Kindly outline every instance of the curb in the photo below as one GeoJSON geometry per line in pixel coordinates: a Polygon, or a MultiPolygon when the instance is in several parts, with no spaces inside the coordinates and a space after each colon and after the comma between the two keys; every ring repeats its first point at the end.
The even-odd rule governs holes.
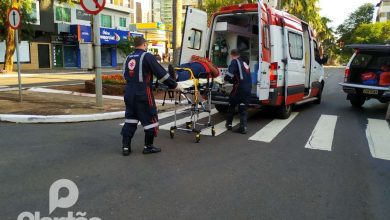
{"type": "Polygon", "coordinates": [[[126,112],[122,111],[117,112],[103,113],[96,114],[70,115],[52,115],[48,116],[36,115],[24,115],[4,114],[0,114],[0,121],[8,122],[21,123],[31,124],[36,123],[66,123],[85,122],[116,119],[124,118],[126,112]]]}

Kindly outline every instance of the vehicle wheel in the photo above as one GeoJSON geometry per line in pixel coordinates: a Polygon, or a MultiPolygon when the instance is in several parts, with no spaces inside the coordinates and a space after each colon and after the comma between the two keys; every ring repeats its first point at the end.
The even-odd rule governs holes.
{"type": "Polygon", "coordinates": [[[176,128],[172,127],[170,129],[170,138],[173,139],[175,134],[175,129],[176,128]]]}
{"type": "Polygon", "coordinates": [[[186,129],[191,129],[192,127],[192,122],[186,122],[186,129]]]}
{"type": "Polygon", "coordinates": [[[290,105],[285,105],[277,107],[276,116],[281,119],[286,119],[290,117],[292,110],[292,106],[290,105]]]}
{"type": "Polygon", "coordinates": [[[213,137],[217,136],[216,135],[216,131],[214,126],[212,126],[211,132],[213,137]]]}
{"type": "Polygon", "coordinates": [[[364,105],[365,101],[366,100],[364,96],[356,95],[350,95],[349,98],[351,105],[356,108],[360,108],[364,105]]]}
{"type": "Polygon", "coordinates": [[[228,107],[230,106],[226,105],[215,105],[215,107],[219,113],[227,113],[228,111],[228,107]]]}
{"type": "Polygon", "coordinates": [[[195,136],[196,143],[199,143],[200,141],[200,134],[198,131],[195,136]]]}
{"type": "Polygon", "coordinates": [[[322,94],[324,86],[323,83],[321,87],[320,87],[318,95],[316,96],[318,99],[314,101],[314,104],[320,104],[322,100],[322,94]]]}

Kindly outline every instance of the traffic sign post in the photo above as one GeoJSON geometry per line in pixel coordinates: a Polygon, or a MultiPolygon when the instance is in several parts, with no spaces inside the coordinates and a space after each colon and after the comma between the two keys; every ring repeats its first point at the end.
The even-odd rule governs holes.
{"type": "Polygon", "coordinates": [[[20,63],[19,48],[19,39],[18,29],[20,28],[21,22],[21,16],[19,10],[15,8],[12,8],[9,12],[7,17],[8,23],[8,24],[11,28],[15,30],[15,37],[16,53],[17,63],[18,75],[19,95],[19,99],[21,103],[22,101],[22,92],[21,73],[20,63]]]}
{"type": "Polygon", "coordinates": [[[92,27],[93,40],[94,50],[94,57],[95,81],[96,103],[97,107],[103,107],[102,81],[101,70],[101,53],[100,30],[100,16],[97,14],[104,9],[105,4],[105,0],[81,0],[80,3],[83,9],[88,13],[93,15],[92,27]]]}

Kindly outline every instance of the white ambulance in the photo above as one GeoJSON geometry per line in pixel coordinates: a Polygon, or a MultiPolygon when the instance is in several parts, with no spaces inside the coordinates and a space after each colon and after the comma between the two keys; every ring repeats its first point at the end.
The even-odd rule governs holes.
{"type": "MultiPolygon", "coordinates": [[[[206,12],[190,7],[187,8],[180,60],[180,64],[189,62],[192,55],[207,57],[219,68],[222,74],[226,73],[230,60],[228,54],[231,49],[239,49],[242,57],[247,58],[252,74],[252,95],[250,105],[254,107],[269,106],[276,108],[278,117],[286,119],[290,116],[292,105],[310,102],[320,103],[322,91],[324,86],[324,70],[322,66],[326,59],[320,59],[319,47],[313,31],[308,24],[294,16],[263,3],[255,4],[246,4],[223,7],[212,16],[209,23],[206,12]]],[[[220,112],[226,112],[228,103],[231,86],[225,84],[212,93],[212,102],[220,112]]],[[[275,1],[264,1],[271,4],[275,1]]]]}

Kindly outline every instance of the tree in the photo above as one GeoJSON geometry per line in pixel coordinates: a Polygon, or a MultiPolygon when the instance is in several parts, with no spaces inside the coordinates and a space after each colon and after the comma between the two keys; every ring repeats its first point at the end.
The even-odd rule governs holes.
{"type": "Polygon", "coordinates": [[[117,47],[120,53],[125,57],[126,57],[130,54],[134,52],[135,49],[134,44],[134,40],[131,36],[128,40],[123,39],[119,41],[117,47]]]}
{"type": "MultiPolygon", "coordinates": [[[[356,43],[353,38],[354,33],[359,26],[359,25],[372,23],[374,12],[374,5],[369,3],[360,6],[357,10],[350,14],[349,18],[345,20],[342,24],[338,26],[336,32],[340,37],[338,41],[345,45],[356,43]]],[[[353,52],[350,48],[341,47],[339,52],[341,57],[341,62],[346,63],[349,59],[353,52]]]]}
{"type": "MultiPolygon", "coordinates": [[[[32,7],[32,0],[0,0],[0,40],[5,40],[6,44],[6,49],[4,63],[4,70],[7,72],[11,72],[13,69],[13,55],[15,51],[15,32],[12,28],[8,26],[7,21],[7,17],[8,11],[12,8],[16,8],[20,10],[22,15],[21,28],[19,32],[21,36],[19,39],[26,38],[30,40],[32,36],[31,28],[31,24],[36,21],[31,17],[32,7]]],[[[58,0],[58,2],[63,3],[68,3],[69,5],[73,5],[73,0],[58,0]]]]}
{"type": "Polygon", "coordinates": [[[386,21],[388,22],[379,22],[372,24],[360,24],[352,34],[351,37],[352,42],[356,43],[371,44],[383,44],[390,43],[390,21],[386,21]]]}
{"type": "Polygon", "coordinates": [[[173,64],[175,65],[179,65],[179,60],[181,43],[182,39],[182,27],[181,23],[182,19],[182,0],[173,0],[173,40],[172,38],[173,44],[173,64]]]}

